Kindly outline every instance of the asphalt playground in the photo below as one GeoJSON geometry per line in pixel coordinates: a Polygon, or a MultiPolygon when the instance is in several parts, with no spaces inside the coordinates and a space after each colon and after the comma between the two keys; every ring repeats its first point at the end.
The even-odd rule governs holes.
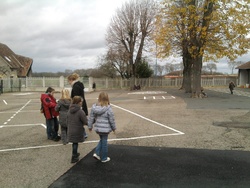
{"type": "MultiPolygon", "coordinates": [[[[250,127],[249,122],[250,94],[249,90],[237,89],[234,95],[230,95],[226,88],[214,88],[207,90],[208,98],[200,99],[192,99],[189,95],[175,88],[134,91],[116,90],[108,91],[116,119],[117,133],[109,135],[109,154],[111,161],[107,163],[101,163],[92,157],[94,149],[98,141],[98,136],[94,133],[89,133],[86,141],[78,146],[81,154],[81,160],[75,164],[70,164],[71,150],[71,144],[66,145],[46,139],[44,117],[39,112],[40,103],[39,99],[40,93],[29,92],[25,93],[9,93],[0,95],[0,133],[1,139],[0,150],[1,164],[0,177],[0,187],[56,187],[60,188],[77,187],[188,187],[250,187],[250,127]]],[[[86,99],[90,110],[91,106],[97,99],[99,91],[86,93],[86,99]]],[[[60,98],[60,93],[57,93],[56,98],[60,98]]]]}

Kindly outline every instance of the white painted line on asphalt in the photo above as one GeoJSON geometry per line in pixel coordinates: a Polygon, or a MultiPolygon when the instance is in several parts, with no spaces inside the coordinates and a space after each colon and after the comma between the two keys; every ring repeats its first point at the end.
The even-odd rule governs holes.
{"type": "Polygon", "coordinates": [[[0,114],[7,113],[11,113],[12,114],[16,112],[10,111],[9,112],[3,111],[5,112],[0,112],[0,114]]]}
{"type": "Polygon", "coordinates": [[[151,138],[159,137],[172,136],[178,136],[183,134],[177,133],[173,133],[171,134],[164,134],[156,135],[142,136],[137,137],[123,138],[112,139],[108,139],[108,141],[119,141],[134,140],[140,139],[151,138]]]}
{"type": "Polygon", "coordinates": [[[5,128],[16,127],[20,127],[33,126],[40,126],[44,124],[22,124],[20,125],[1,125],[1,128],[5,128]]]}
{"type": "Polygon", "coordinates": [[[23,110],[21,111],[8,111],[0,112],[0,114],[10,114],[8,113],[12,114],[15,113],[13,114],[24,113],[40,113],[40,111],[38,110],[23,110]]]}
{"type": "MultiPolygon", "coordinates": [[[[124,138],[108,139],[108,142],[119,141],[124,141],[135,140],[149,138],[161,137],[170,136],[178,136],[183,134],[175,133],[171,133],[173,134],[162,134],[158,135],[142,136],[136,137],[124,138]]],[[[0,152],[6,152],[13,151],[26,150],[31,149],[46,148],[50,147],[65,146],[62,144],[55,144],[51,145],[36,146],[28,147],[14,148],[8,149],[4,149],[0,150],[0,152]]],[[[82,143],[78,143],[81,144],[97,143],[100,141],[98,140],[95,140],[91,141],[85,141],[82,143]]],[[[71,144],[70,142],[69,144],[71,144]]]]}
{"type": "Polygon", "coordinates": [[[46,129],[47,128],[46,125],[42,124],[39,124],[42,126],[46,129]]]}
{"type": "MultiPolygon", "coordinates": [[[[171,130],[175,132],[176,133],[165,134],[153,135],[143,136],[124,138],[122,138],[108,139],[109,142],[116,141],[122,141],[135,140],[149,138],[163,137],[170,136],[179,136],[184,134],[186,134],[182,132],[168,126],[162,124],[158,122],[152,120],[136,113],[121,107],[113,104],[110,104],[113,106],[127,112],[139,117],[143,119],[158,125],[171,130]]],[[[4,149],[0,150],[0,152],[5,152],[23,150],[33,149],[44,148],[61,146],[65,146],[62,144],[56,144],[52,145],[36,146],[29,147],[15,148],[8,149],[4,149]]],[[[45,128],[47,127],[43,124],[26,124],[22,125],[13,125],[3,126],[5,125],[0,126],[0,128],[7,127],[29,126],[40,125],[45,128]]],[[[100,141],[98,140],[95,140],[91,141],[87,141],[83,142],[83,144],[94,143],[96,143],[100,141]]]]}
{"type": "Polygon", "coordinates": [[[7,103],[4,99],[3,101],[7,106],[7,103]]]}
{"type": "Polygon", "coordinates": [[[180,134],[184,134],[184,133],[168,126],[164,125],[160,123],[145,117],[141,115],[126,109],[113,104],[110,104],[113,106],[127,112],[139,117],[143,119],[153,123],[161,126],[171,130],[180,134]]]}
{"type": "Polygon", "coordinates": [[[12,106],[23,105],[23,103],[18,102],[14,102],[13,101],[9,102],[5,105],[12,106]]]}
{"type": "Polygon", "coordinates": [[[173,96],[160,96],[162,97],[158,96],[151,96],[147,97],[145,95],[143,99],[145,100],[148,99],[154,99],[158,100],[165,99],[175,99],[175,97],[173,96]]]}
{"type": "Polygon", "coordinates": [[[142,95],[149,94],[157,94],[168,93],[164,91],[145,91],[143,92],[132,92],[127,94],[144,94],[142,95]]]}
{"type": "Polygon", "coordinates": [[[23,150],[33,149],[42,148],[46,148],[51,147],[60,146],[63,144],[57,144],[53,145],[49,145],[39,146],[26,147],[18,148],[4,149],[0,150],[0,152],[16,151],[23,150]]]}
{"type": "Polygon", "coordinates": [[[31,95],[33,93],[20,93],[16,94],[12,94],[17,96],[20,95],[31,95]]]}
{"type": "MultiPolygon", "coordinates": [[[[19,111],[20,113],[22,109],[23,110],[31,101],[30,99],[22,108],[21,106],[21,110],[20,108],[16,113],[15,111],[15,115],[19,113],[19,111]]],[[[15,116],[10,116],[12,117],[5,122],[3,123],[6,124],[11,121],[11,119],[15,116]]]]}

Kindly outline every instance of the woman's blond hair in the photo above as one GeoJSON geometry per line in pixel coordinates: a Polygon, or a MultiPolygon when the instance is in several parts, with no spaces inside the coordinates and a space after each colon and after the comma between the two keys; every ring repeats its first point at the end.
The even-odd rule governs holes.
{"type": "Polygon", "coordinates": [[[72,104],[80,104],[78,103],[82,102],[82,98],[79,96],[74,96],[72,100],[72,104]]]}
{"type": "Polygon", "coordinates": [[[70,81],[74,81],[78,79],[79,79],[79,75],[76,73],[74,73],[70,75],[66,78],[70,81]]]}
{"type": "Polygon", "coordinates": [[[110,103],[108,95],[106,92],[102,92],[99,94],[98,101],[101,106],[108,106],[110,103]]]}
{"type": "Polygon", "coordinates": [[[61,94],[61,99],[71,99],[69,90],[67,89],[62,89],[61,94]]]}

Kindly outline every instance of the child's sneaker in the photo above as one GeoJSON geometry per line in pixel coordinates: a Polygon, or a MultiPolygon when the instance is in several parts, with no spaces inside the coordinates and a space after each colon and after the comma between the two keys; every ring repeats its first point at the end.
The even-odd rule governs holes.
{"type": "Polygon", "coordinates": [[[101,162],[105,163],[111,160],[110,159],[108,156],[107,159],[102,161],[101,162]]]}
{"type": "Polygon", "coordinates": [[[94,152],[93,156],[96,160],[100,160],[100,156],[99,156],[95,153],[94,152]]]}

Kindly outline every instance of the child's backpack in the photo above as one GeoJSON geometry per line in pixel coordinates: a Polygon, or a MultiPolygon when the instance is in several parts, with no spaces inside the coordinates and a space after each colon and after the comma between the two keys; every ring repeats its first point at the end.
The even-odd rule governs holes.
{"type": "Polygon", "coordinates": [[[44,111],[43,104],[41,102],[40,113],[44,113],[44,111]]]}

